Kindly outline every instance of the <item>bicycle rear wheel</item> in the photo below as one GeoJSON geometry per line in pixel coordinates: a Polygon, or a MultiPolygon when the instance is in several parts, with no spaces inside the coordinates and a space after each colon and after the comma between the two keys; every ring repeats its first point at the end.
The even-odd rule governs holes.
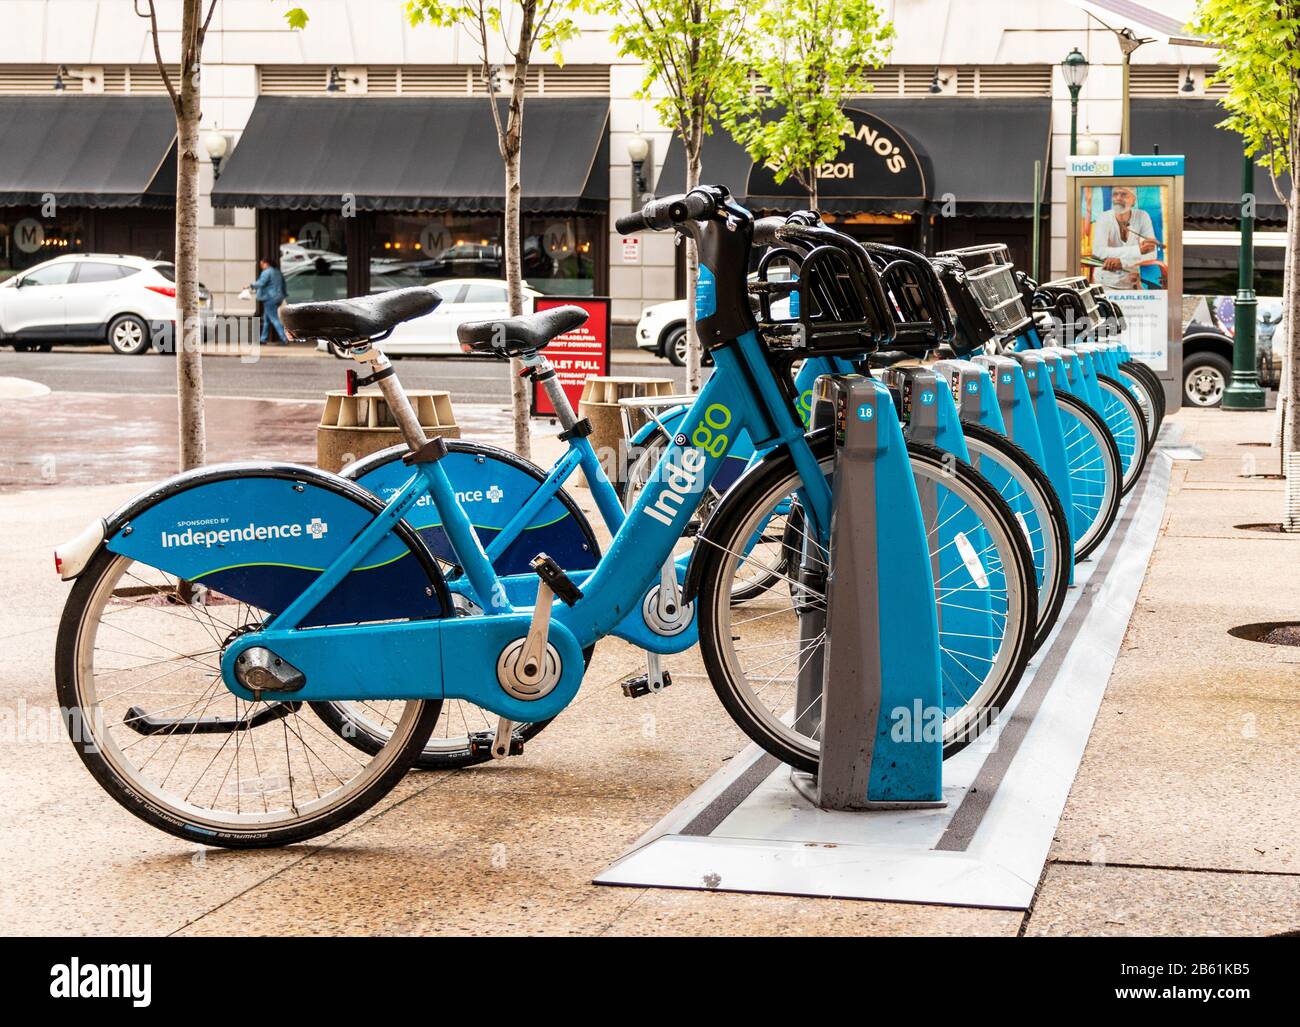
{"type": "MultiPolygon", "coordinates": [[[[743,576],[745,565],[760,560],[749,544],[759,526],[796,494],[801,481],[788,452],[779,451],[751,470],[726,499],[697,543],[696,559],[701,560],[697,605],[701,652],[710,680],[728,712],[749,737],[773,755],[796,768],[816,772],[820,745],[820,719],[806,710],[794,710],[796,678],[812,647],[800,647],[799,609],[825,602],[825,596],[781,572],[777,584],[746,604],[733,600],[736,579],[743,576]]],[[[933,560],[944,546],[941,536],[948,519],[963,513],[977,518],[986,536],[976,555],[989,575],[982,585],[950,577],[936,581],[936,601],[960,612],[975,591],[993,605],[989,621],[998,627],[992,636],[972,640],[966,633],[940,631],[945,710],[943,741],[945,758],[961,750],[991,722],[1019,684],[1032,649],[1036,623],[1036,592],[1032,556],[1014,514],[994,488],[969,465],[957,462],[930,446],[907,444],[918,486],[939,499],[925,515],[933,560]]],[[[825,472],[830,474],[832,440],[826,431],[809,438],[825,472]]],[[[802,519],[791,512],[789,530],[805,534],[802,519]]]]}
{"type": "Polygon", "coordinates": [[[62,615],[56,653],[56,683],[60,703],[68,712],[68,730],[81,758],[94,777],[119,804],[154,827],[189,841],[232,848],[274,847],[306,840],[345,824],[375,804],[402,779],[439,717],[439,701],[408,701],[391,704],[392,729],[384,744],[368,755],[342,742],[307,704],[275,699],[247,702],[227,690],[220,672],[221,653],[230,641],[267,620],[266,612],[103,548],[76,581],[62,615]]]}

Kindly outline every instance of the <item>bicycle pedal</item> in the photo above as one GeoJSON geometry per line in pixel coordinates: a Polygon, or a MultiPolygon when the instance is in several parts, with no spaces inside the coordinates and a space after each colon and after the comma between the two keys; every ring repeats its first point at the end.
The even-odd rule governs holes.
{"type": "MultiPolygon", "coordinates": [[[[495,737],[493,732],[484,731],[469,735],[469,751],[471,756],[477,758],[492,756],[495,737]]],[[[517,737],[512,737],[508,756],[521,756],[524,751],[524,741],[517,737]]]]}
{"type": "Polygon", "coordinates": [[[671,674],[665,670],[662,674],[662,685],[657,689],[651,686],[648,675],[644,674],[628,678],[621,683],[621,688],[624,695],[629,698],[636,698],[659,691],[671,685],[671,674]]]}
{"type": "Polygon", "coordinates": [[[567,605],[572,606],[583,597],[582,591],[575,585],[556,561],[544,553],[540,553],[529,563],[543,583],[547,585],[558,598],[567,605]]]}

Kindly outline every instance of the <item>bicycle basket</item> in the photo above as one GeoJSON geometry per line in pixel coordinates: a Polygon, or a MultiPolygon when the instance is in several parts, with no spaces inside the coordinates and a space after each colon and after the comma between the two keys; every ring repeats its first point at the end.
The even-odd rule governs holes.
{"type": "Polygon", "coordinates": [[[1095,283],[1091,287],[1092,295],[1110,333],[1117,335],[1121,334],[1126,330],[1127,324],[1120,305],[1106,295],[1104,287],[1095,283]]]}
{"type": "MultiPolygon", "coordinates": [[[[957,316],[958,352],[968,352],[988,341],[1009,339],[1021,334],[1033,323],[1025,306],[1012,264],[987,260],[972,267],[963,258],[963,251],[948,251],[934,261],[957,316]],[[970,310],[976,306],[983,315],[977,318],[970,310]]],[[[1007,248],[999,243],[984,247],[973,247],[968,249],[981,251],[981,256],[996,258],[1007,256],[1007,248]]]]}
{"type": "Polygon", "coordinates": [[[957,260],[966,270],[974,270],[987,265],[1012,265],[1008,246],[1001,243],[992,243],[945,250],[936,254],[936,258],[957,260]]]}
{"type": "Polygon", "coordinates": [[[961,356],[981,348],[998,334],[984,307],[966,281],[966,271],[959,260],[949,257],[938,257],[932,263],[954,315],[955,336],[953,342],[954,351],[961,356]]]}

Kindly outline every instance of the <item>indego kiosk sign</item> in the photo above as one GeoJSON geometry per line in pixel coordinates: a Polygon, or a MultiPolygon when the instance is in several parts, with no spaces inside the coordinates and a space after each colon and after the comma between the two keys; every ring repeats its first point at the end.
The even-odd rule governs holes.
{"type": "Polygon", "coordinates": [[[1067,158],[1068,223],[1067,250],[1070,272],[1102,285],[1123,311],[1127,326],[1124,339],[1133,355],[1153,368],[1164,383],[1169,409],[1178,409],[1181,397],[1176,371],[1182,364],[1182,246],[1184,159],[1183,155],[1116,155],[1067,158]]]}

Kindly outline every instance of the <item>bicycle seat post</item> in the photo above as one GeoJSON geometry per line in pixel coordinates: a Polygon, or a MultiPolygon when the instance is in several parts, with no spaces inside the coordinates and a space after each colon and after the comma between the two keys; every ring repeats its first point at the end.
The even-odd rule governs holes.
{"type": "Polygon", "coordinates": [[[542,351],[526,351],[520,355],[520,359],[532,380],[541,386],[550,401],[556,416],[563,430],[568,431],[574,427],[578,419],[569,401],[555,369],[542,351]]]}
{"type": "Polygon", "coordinates": [[[368,342],[364,350],[354,348],[351,353],[353,359],[370,367],[371,372],[363,382],[377,384],[406,443],[412,452],[418,451],[429,441],[409,400],[396,375],[391,363],[383,351],[368,342]]]}

